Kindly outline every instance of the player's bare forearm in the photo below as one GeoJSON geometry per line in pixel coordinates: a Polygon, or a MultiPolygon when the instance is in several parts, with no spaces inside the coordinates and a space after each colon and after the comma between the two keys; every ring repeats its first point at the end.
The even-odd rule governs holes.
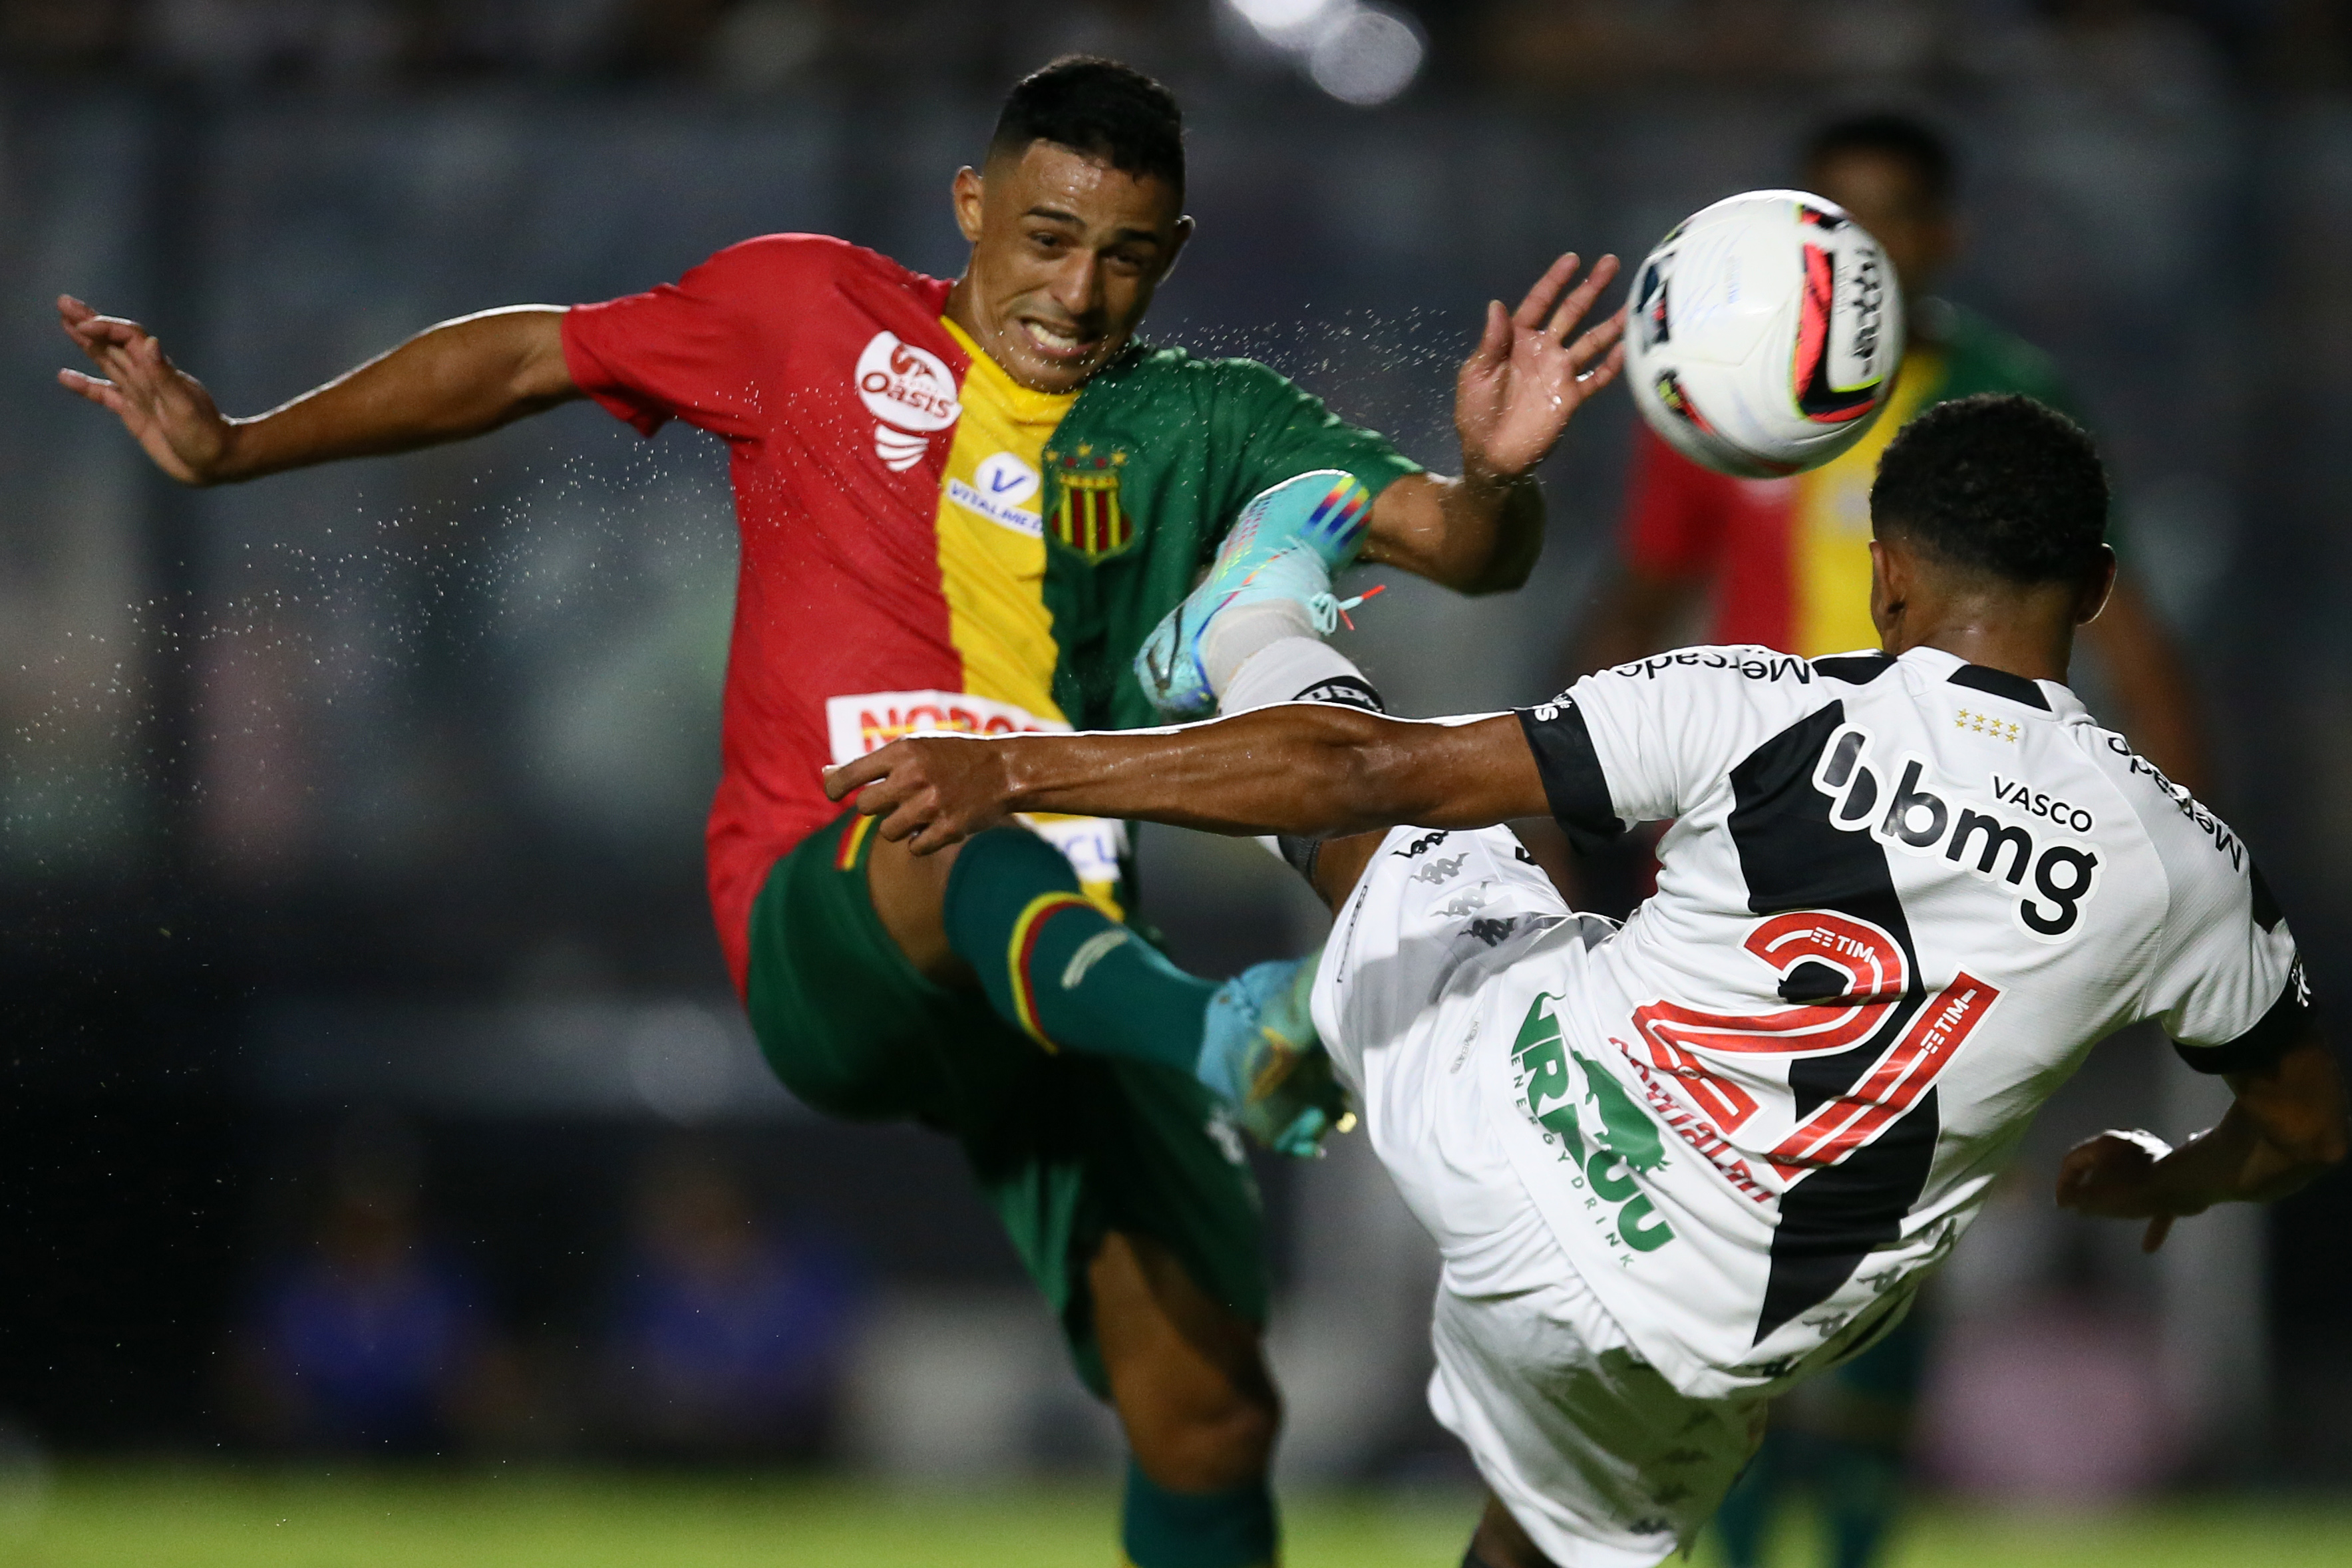
{"type": "Polygon", "coordinates": [[[1559,258],[1512,312],[1490,301],[1480,338],[1457,375],[1454,421],[1464,459],[1461,478],[1413,476],[1390,484],[1375,504],[1364,553],[1367,559],[1400,567],[1461,591],[1478,593],[1515,589],[1526,581],[1540,551],[1545,512],[1533,471],[1558,442],[1577,409],[1613,381],[1622,365],[1622,309],[1578,332],[1619,267],[1615,257],[1604,256],[1577,282],[1580,258],[1573,252],[1559,258]]]}
{"type": "Polygon", "coordinates": [[[2331,1052],[2315,1033],[2260,1071],[2228,1077],[2235,1100],[2220,1123],[2168,1151],[2147,1134],[2105,1133],[2074,1147],[2062,1164],[2057,1195],[2060,1205],[2098,1217],[2149,1219],[2146,1249],[2160,1245],[2173,1218],[2196,1214],[2221,1201],[2268,1202],[2291,1195],[2347,1156],[2347,1134],[2344,1092],[2331,1052]]]}
{"type": "Polygon", "coordinates": [[[58,301],[64,329],[103,375],[61,371],[62,385],[116,413],[157,465],[176,480],[200,486],[234,482],[327,461],[401,452],[477,435],[578,395],[564,360],[561,338],[562,307],[527,306],[488,311],[440,324],[371,361],[266,413],[238,420],[222,415],[200,382],[173,363],[153,337],[134,322],[99,315],[75,299],[58,301]]]}
{"type": "Polygon", "coordinates": [[[436,325],[385,354],[263,415],[231,423],[236,432],[227,479],[241,479],[327,461],[403,452],[478,435],[579,395],[564,360],[561,339],[562,307],[527,306],[488,311],[436,325]]]}
{"type": "Polygon", "coordinates": [[[1524,585],[1540,556],[1546,510],[1540,489],[1532,476],[1515,479],[1473,473],[1455,478],[1417,474],[1392,482],[1376,500],[1362,557],[1367,562],[1394,566],[1460,592],[1478,594],[1512,591],[1524,585]]]}
{"type": "Polygon", "coordinates": [[[1000,823],[1015,811],[1049,811],[1129,818],[1230,834],[1342,835],[1405,824],[1461,828],[1486,826],[1546,810],[1541,781],[1516,716],[1506,716],[1455,725],[1394,720],[1336,706],[1287,705],[1173,730],[971,739],[947,737],[905,739],[827,773],[825,789],[836,800],[856,793],[859,810],[881,818],[880,832],[927,853],[1000,823]]]}

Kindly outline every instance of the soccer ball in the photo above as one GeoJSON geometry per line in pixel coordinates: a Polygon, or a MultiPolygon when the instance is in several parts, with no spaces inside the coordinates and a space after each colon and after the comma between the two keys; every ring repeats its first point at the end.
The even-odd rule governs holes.
{"type": "Polygon", "coordinates": [[[1904,350],[1903,306],[1892,270],[1876,242],[1833,203],[1804,192],[1771,189],[1733,196],[1706,207],[1672,230],[1643,261],[1634,282],[1628,333],[1627,371],[1637,404],[1653,430],[1685,456],[1716,471],[1744,477],[1779,477],[1824,464],[1856,442],[1876,418],[1894,385],[1904,350]]]}

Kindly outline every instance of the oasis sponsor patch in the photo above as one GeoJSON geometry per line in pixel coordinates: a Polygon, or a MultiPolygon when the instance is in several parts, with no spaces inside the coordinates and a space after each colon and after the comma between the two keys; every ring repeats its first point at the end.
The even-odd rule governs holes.
{"type": "Polygon", "coordinates": [[[928,451],[929,434],[953,426],[961,413],[954,374],[940,358],[885,330],[869,340],[856,361],[853,380],[861,401],[876,420],[875,453],[892,471],[902,472],[919,463],[928,451]]]}

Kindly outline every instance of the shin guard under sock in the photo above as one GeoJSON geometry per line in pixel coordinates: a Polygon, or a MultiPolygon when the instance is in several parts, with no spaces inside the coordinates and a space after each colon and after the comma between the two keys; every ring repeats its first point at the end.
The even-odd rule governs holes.
{"type": "Polygon", "coordinates": [[[1193,1073],[1202,1047],[1204,1014],[1215,985],[1181,971],[1142,939],[1085,897],[1075,872],[1058,851],[1025,829],[1006,827],[985,831],[964,843],[949,877],[942,913],[950,946],[971,966],[996,1012],[1048,1048],[1127,1056],[1193,1073]]]}
{"type": "Polygon", "coordinates": [[[1263,1480],[1209,1494],[1173,1493],[1154,1482],[1129,1458],[1122,1511],[1122,1545],[1130,1568],[1269,1568],[1276,1559],[1278,1523],[1270,1487],[1263,1480]]]}

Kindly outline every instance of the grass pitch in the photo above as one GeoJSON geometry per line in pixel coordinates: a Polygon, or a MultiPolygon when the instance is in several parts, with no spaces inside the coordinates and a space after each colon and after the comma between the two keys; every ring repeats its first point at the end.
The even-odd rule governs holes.
{"type": "MultiPolygon", "coordinates": [[[[980,1492],[906,1491],[868,1485],[766,1478],[715,1479],[595,1471],[273,1471],[212,1468],[66,1469],[36,1506],[28,1498],[0,1513],[0,1563],[16,1568],[406,1568],[418,1564],[510,1568],[1109,1568],[1115,1561],[1115,1494],[1107,1485],[1027,1485],[980,1492]]],[[[1937,1505],[1920,1510],[1898,1540],[1890,1568],[2197,1567],[2261,1563],[2266,1568],[2338,1568],[2352,1558],[2352,1504],[2267,1500],[2159,1507],[2113,1515],[2028,1516],[1937,1505]]],[[[1307,1494],[1287,1501],[1288,1568],[1454,1568],[1474,1509],[1467,1495],[1307,1494]]],[[[1780,1556],[1787,1568],[1809,1562],[1793,1539],[1780,1556]]]]}

